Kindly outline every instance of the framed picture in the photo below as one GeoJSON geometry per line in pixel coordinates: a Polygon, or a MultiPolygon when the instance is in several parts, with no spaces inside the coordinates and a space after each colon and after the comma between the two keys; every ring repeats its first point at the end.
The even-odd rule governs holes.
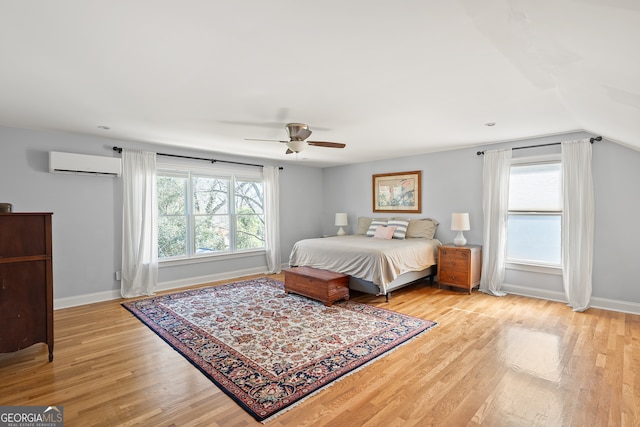
{"type": "Polygon", "coordinates": [[[404,172],[381,174],[373,174],[373,212],[417,213],[421,213],[421,171],[411,171],[409,172],[404,172]]]}

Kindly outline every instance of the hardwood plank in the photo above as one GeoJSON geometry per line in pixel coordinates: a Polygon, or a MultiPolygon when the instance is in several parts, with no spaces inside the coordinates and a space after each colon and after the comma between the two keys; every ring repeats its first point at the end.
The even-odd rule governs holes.
{"type": "MultiPolygon", "coordinates": [[[[574,314],[565,304],[514,296],[498,298],[475,292],[471,294],[419,284],[394,292],[388,304],[384,298],[352,292],[351,299],[438,322],[438,326],[381,359],[329,387],[269,422],[270,426],[514,426],[579,426],[640,425],[640,316],[594,309],[574,314]]],[[[153,425],[158,426],[256,426],[260,425],[180,355],[120,305],[120,300],[55,311],[56,358],[49,364],[46,345],[38,344],[15,353],[0,354],[0,405],[64,405],[67,426],[153,425]]],[[[283,281],[283,274],[271,276],[283,281]]]]}

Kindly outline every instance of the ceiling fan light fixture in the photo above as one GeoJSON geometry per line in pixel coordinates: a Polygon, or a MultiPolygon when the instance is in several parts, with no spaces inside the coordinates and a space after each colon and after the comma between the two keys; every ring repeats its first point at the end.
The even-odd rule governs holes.
{"type": "Polygon", "coordinates": [[[296,153],[303,151],[306,147],[307,145],[305,141],[297,140],[292,140],[288,142],[287,143],[287,147],[292,151],[296,153]]]}

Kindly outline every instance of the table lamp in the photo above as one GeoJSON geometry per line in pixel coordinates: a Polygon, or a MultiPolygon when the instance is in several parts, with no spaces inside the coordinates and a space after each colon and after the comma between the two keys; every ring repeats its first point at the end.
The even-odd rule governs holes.
{"type": "Polygon", "coordinates": [[[470,230],[469,213],[452,213],[451,220],[451,230],[458,231],[458,235],[454,238],[453,242],[455,246],[466,246],[467,241],[463,234],[463,230],[464,231],[470,230]]]}
{"type": "Polygon", "coordinates": [[[340,227],[337,233],[338,236],[342,236],[346,234],[343,228],[343,227],[348,225],[348,220],[347,213],[336,213],[335,218],[335,226],[336,226],[340,227]]]}

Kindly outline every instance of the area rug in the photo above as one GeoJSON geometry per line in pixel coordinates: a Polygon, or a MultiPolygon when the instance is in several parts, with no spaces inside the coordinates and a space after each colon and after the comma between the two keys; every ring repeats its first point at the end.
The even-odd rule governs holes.
{"type": "Polygon", "coordinates": [[[376,307],[349,301],[335,302],[331,308],[321,303],[295,294],[284,294],[284,283],[265,277],[225,285],[192,290],[123,303],[125,307],[199,369],[221,389],[257,420],[263,422],[289,408],[339,378],[348,374],[433,327],[436,323],[376,307]]]}

